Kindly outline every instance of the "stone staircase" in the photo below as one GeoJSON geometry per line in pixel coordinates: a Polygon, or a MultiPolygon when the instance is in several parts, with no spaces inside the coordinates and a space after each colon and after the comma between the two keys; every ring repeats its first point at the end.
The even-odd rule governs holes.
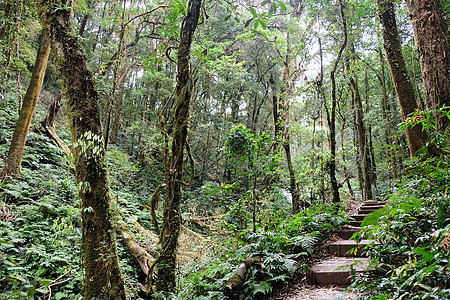
{"type": "Polygon", "coordinates": [[[322,285],[325,284],[350,285],[351,281],[351,276],[352,269],[357,272],[363,272],[367,270],[369,263],[369,259],[364,256],[364,247],[372,243],[378,243],[374,240],[363,240],[358,244],[355,240],[348,240],[353,234],[361,230],[361,224],[363,220],[368,214],[381,208],[385,205],[386,201],[369,201],[363,203],[356,215],[352,215],[354,221],[350,221],[350,226],[337,232],[338,236],[344,240],[332,242],[329,246],[329,252],[332,257],[319,262],[312,266],[310,280],[312,284],[322,285]]]}

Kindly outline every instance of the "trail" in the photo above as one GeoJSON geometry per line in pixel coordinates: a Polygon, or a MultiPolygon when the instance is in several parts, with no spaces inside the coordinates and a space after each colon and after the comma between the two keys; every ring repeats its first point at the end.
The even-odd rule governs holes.
{"type": "Polygon", "coordinates": [[[359,206],[350,213],[354,220],[350,222],[350,225],[338,230],[336,239],[328,244],[328,252],[329,256],[313,264],[311,268],[311,273],[308,279],[304,278],[279,291],[275,299],[280,300],[330,300],[337,299],[341,300],[356,299],[360,294],[345,290],[350,283],[350,270],[342,267],[355,263],[356,260],[360,265],[353,266],[357,272],[365,272],[368,266],[369,261],[364,252],[363,248],[370,243],[377,243],[373,240],[362,240],[359,244],[354,241],[349,239],[354,233],[361,230],[361,224],[364,218],[370,213],[384,206],[386,202],[374,201],[368,201],[359,206]],[[358,250],[348,254],[350,249],[358,248],[358,250]]]}

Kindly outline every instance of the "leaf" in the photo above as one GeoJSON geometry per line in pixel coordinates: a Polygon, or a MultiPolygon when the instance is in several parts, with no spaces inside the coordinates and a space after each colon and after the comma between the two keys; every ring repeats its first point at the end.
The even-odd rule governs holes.
{"type": "Polygon", "coordinates": [[[39,279],[38,281],[41,285],[48,286],[52,283],[52,280],[48,279],[39,279]]]}
{"type": "Polygon", "coordinates": [[[262,27],[265,29],[267,28],[267,19],[265,18],[261,18],[259,21],[262,27]]]}
{"type": "Polygon", "coordinates": [[[287,11],[287,7],[282,1],[278,1],[279,6],[282,10],[286,12],[287,11]]]}
{"type": "Polygon", "coordinates": [[[250,24],[253,20],[254,19],[251,19],[247,20],[244,26],[246,28],[248,28],[250,24]]]}
{"type": "Polygon", "coordinates": [[[251,14],[252,14],[255,19],[257,16],[258,16],[256,10],[252,7],[249,8],[251,14]]]}
{"type": "Polygon", "coordinates": [[[254,287],[253,291],[253,295],[255,295],[260,292],[265,295],[266,294],[271,292],[272,291],[272,287],[271,286],[268,282],[264,281],[262,281],[258,284],[255,284],[254,287]]]}
{"type": "Polygon", "coordinates": [[[259,20],[257,19],[253,20],[255,21],[253,26],[255,30],[256,28],[257,30],[257,28],[259,24],[259,20]]]}
{"type": "Polygon", "coordinates": [[[273,5],[271,5],[271,7],[269,9],[268,14],[268,18],[271,18],[274,13],[273,5]]]}

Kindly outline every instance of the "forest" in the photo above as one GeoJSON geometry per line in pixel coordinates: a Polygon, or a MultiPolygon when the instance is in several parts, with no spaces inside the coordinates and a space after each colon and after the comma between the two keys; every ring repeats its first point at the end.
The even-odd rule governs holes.
{"type": "MultiPolygon", "coordinates": [[[[308,290],[320,288],[311,278],[315,263],[335,257],[329,245],[342,240],[339,232],[351,230],[347,238],[358,245],[365,240],[373,241],[363,248],[368,267],[357,272],[358,260],[350,265],[343,294],[336,299],[450,299],[450,1],[444,0],[101,0],[0,0],[0,299],[335,299],[306,297],[308,290]],[[355,213],[367,210],[367,205],[376,207],[358,220],[355,213]],[[295,290],[297,298],[287,296],[295,290]]],[[[358,254],[357,247],[346,254],[358,254]]]]}

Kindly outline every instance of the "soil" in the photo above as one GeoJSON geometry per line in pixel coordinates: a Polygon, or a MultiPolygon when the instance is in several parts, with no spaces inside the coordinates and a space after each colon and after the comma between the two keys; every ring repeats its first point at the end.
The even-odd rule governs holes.
{"type": "Polygon", "coordinates": [[[356,299],[358,294],[345,290],[345,287],[332,285],[327,286],[309,285],[305,285],[301,286],[296,286],[295,288],[291,288],[286,294],[282,294],[275,299],[292,300],[330,300],[337,299],[341,300],[356,299]]]}

